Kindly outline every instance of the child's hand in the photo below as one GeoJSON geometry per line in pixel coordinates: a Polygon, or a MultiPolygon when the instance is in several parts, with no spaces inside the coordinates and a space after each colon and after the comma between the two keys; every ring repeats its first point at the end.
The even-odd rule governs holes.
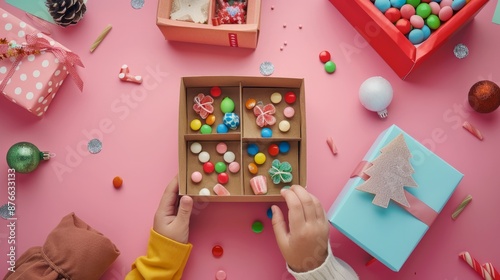
{"type": "Polygon", "coordinates": [[[154,221],[153,230],[162,235],[175,241],[182,243],[188,243],[189,227],[189,221],[193,205],[193,201],[191,197],[187,196],[183,196],[180,200],[178,209],[176,209],[176,203],[178,196],[178,180],[176,175],[165,189],[158,208],[154,217],[154,221]]]}
{"type": "Polygon", "coordinates": [[[304,272],[312,270],[323,264],[327,257],[328,253],[327,249],[329,236],[329,224],[326,218],[324,210],[316,197],[309,193],[302,187],[294,184],[289,190],[282,191],[282,195],[285,199],[289,210],[289,232],[282,212],[278,206],[274,205],[272,207],[273,216],[272,221],[273,227],[278,245],[284,258],[291,269],[296,272],[304,272]]]}

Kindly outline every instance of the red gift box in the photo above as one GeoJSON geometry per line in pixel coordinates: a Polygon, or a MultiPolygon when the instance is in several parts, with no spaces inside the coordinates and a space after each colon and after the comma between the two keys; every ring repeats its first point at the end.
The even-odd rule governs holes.
{"type": "Polygon", "coordinates": [[[429,38],[419,45],[413,45],[375,6],[370,0],[329,0],[350,23],[379,54],[384,59],[400,78],[404,80],[412,71],[424,61],[439,47],[462,27],[472,20],[475,16],[489,0],[472,0],[468,3],[459,11],[454,14],[451,19],[446,22],[433,32],[429,38]]]}

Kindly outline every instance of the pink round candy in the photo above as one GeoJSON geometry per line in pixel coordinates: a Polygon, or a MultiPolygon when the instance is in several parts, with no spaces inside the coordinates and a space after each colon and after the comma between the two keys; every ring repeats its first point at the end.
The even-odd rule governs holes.
{"type": "Polygon", "coordinates": [[[217,153],[222,154],[224,154],[227,150],[227,145],[223,142],[221,142],[217,144],[216,149],[217,153]]]}
{"type": "Polygon", "coordinates": [[[431,10],[432,14],[437,15],[438,15],[441,8],[442,7],[438,4],[440,3],[434,2],[430,2],[429,5],[431,8],[431,10]]]}
{"type": "Polygon", "coordinates": [[[442,8],[446,6],[450,6],[451,8],[451,5],[453,1],[454,0],[442,0],[440,3],[440,7],[442,8]]]}
{"type": "Polygon", "coordinates": [[[225,271],[221,270],[220,270],[216,272],[216,280],[225,280],[227,279],[227,275],[225,271]]]}
{"type": "Polygon", "coordinates": [[[424,20],[421,16],[417,15],[412,15],[410,18],[410,22],[413,27],[419,29],[423,27],[424,25],[424,20]]]}
{"type": "Polygon", "coordinates": [[[402,18],[408,19],[409,20],[412,15],[415,15],[415,8],[410,4],[406,4],[402,6],[400,10],[402,18]]]}
{"type": "Polygon", "coordinates": [[[448,21],[453,15],[453,8],[452,10],[451,6],[444,6],[446,7],[442,7],[438,15],[440,20],[443,22],[448,21]]]}
{"type": "Polygon", "coordinates": [[[231,173],[235,173],[239,172],[240,168],[240,164],[238,162],[234,161],[229,164],[228,168],[231,173]]]}
{"type": "Polygon", "coordinates": [[[286,118],[292,118],[294,116],[295,112],[294,108],[289,106],[284,109],[283,113],[286,118]]]}
{"type": "Polygon", "coordinates": [[[200,172],[196,171],[191,174],[191,179],[194,183],[198,183],[201,182],[202,178],[202,174],[200,172]]]}

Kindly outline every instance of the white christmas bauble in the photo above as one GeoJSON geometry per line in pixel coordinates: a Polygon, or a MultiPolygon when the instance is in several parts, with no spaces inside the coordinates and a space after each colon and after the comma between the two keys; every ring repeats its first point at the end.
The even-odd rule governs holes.
{"type": "Polygon", "coordinates": [[[382,77],[378,76],[373,77],[369,78],[362,83],[359,90],[359,98],[362,105],[368,110],[372,111],[377,112],[380,118],[383,118],[387,117],[387,108],[391,102],[393,97],[393,90],[391,84],[387,80],[382,77]]]}

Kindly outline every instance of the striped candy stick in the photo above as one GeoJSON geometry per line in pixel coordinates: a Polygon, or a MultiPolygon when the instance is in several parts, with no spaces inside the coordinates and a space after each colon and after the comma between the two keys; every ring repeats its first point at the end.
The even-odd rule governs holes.
{"type": "Polygon", "coordinates": [[[459,257],[465,261],[471,267],[485,280],[493,280],[492,276],[482,267],[478,261],[471,257],[472,256],[468,253],[470,252],[463,252],[459,254],[459,257]]]}
{"type": "Polygon", "coordinates": [[[485,263],[484,265],[483,263],[483,268],[491,275],[493,279],[498,280],[500,280],[500,272],[497,271],[492,264],[493,263],[485,263]]]}

